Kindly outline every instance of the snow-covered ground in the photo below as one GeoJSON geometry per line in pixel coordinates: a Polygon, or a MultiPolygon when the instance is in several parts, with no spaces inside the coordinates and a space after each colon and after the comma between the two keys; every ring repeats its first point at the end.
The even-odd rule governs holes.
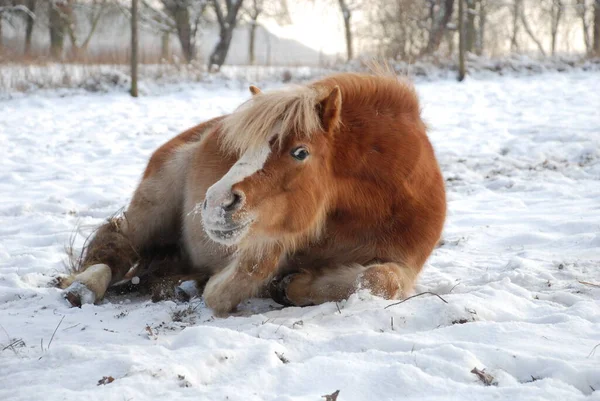
{"type": "Polygon", "coordinates": [[[548,73],[530,77],[495,77],[458,83],[448,80],[417,83],[431,137],[447,180],[449,211],[443,246],[435,250],[420,279],[417,290],[437,292],[447,303],[434,296],[421,296],[385,309],[392,303],[360,292],[344,303],[282,309],[268,300],[251,300],[238,316],[216,319],[198,298],[187,304],[155,303],[141,296],[114,296],[99,305],[70,308],[57,289],[47,287],[52,275],[64,271],[65,247],[76,226],[92,227],[126,204],[152,151],[168,138],[200,121],[231,110],[249,95],[245,91],[193,85],[187,89],[135,99],[119,93],[74,95],[66,97],[34,94],[0,102],[0,400],[239,400],[316,401],[340,389],[338,401],[393,400],[600,400],[600,347],[600,296],[600,279],[600,73],[573,72],[566,74],[548,73]],[[472,372],[475,367],[494,377],[489,387],[472,372]]]}

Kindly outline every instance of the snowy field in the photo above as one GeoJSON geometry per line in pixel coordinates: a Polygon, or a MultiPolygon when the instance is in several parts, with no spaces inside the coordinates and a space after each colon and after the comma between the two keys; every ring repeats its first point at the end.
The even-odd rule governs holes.
{"type": "Polygon", "coordinates": [[[472,79],[462,84],[447,80],[417,83],[431,137],[447,181],[449,209],[443,245],[433,253],[418,283],[417,292],[430,291],[439,294],[447,303],[434,296],[421,296],[385,309],[392,303],[360,292],[347,301],[311,307],[282,309],[271,301],[251,300],[237,316],[216,319],[197,297],[185,305],[168,301],[154,304],[141,296],[114,296],[99,305],[70,308],[57,289],[48,286],[53,275],[64,272],[65,246],[78,225],[83,234],[128,202],[151,152],[170,137],[203,120],[230,111],[249,96],[246,91],[199,85],[134,100],[122,93],[72,95],[30,94],[0,103],[0,400],[148,400],[317,401],[339,389],[338,401],[431,400],[600,400],[600,300],[600,263],[600,72],[472,79]],[[472,372],[473,367],[491,375],[489,386],[472,372]]]}

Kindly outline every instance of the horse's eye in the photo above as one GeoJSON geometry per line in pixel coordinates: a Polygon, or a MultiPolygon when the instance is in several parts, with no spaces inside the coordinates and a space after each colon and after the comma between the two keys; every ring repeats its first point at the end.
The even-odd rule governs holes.
{"type": "Polygon", "coordinates": [[[309,154],[308,150],[304,147],[300,146],[295,148],[290,152],[291,156],[300,161],[302,161],[306,159],[309,155],[309,154]]]}

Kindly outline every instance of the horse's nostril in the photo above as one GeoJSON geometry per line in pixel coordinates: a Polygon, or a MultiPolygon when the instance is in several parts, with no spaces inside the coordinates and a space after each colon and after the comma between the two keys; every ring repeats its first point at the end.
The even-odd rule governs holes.
{"type": "Polygon", "coordinates": [[[237,210],[240,206],[242,202],[242,197],[238,193],[232,192],[231,196],[228,200],[227,202],[223,203],[222,208],[227,212],[231,212],[237,210]]]}
{"type": "Polygon", "coordinates": [[[207,208],[207,200],[205,199],[203,203],[203,210],[206,210],[207,208]]]}

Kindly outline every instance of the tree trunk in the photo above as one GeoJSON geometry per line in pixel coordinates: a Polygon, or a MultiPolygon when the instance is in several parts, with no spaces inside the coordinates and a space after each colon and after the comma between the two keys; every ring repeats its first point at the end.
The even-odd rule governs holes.
{"type": "Polygon", "coordinates": [[[476,36],[476,30],[475,19],[477,14],[476,9],[476,0],[467,0],[467,6],[466,29],[466,42],[465,47],[468,52],[474,53],[475,48],[476,36]]]}
{"type": "Polygon", "coordinates": [[[524,28],[528,35],[534,42],[543,56],[547,56],[541,43],[534,34],[529,25],[526,19],[525,14],[523,9],[521,9],[520,12],[520,18],[524,28]]]}
{"type": "Polygon", "coordinates": [[[466,39],[464,19],[464,4],[465,0],[458,0],[459,4],[458,15],[458,22],[459,44],[459,57],[458,80],[459,82],[464,80],[466,75],[465,53],[466,47],[466,39]]]}
{"type": "Polygon", "coordinates": [[[522,0],[514,0],[513,4],[512,15],[512,25],[511,48],[511,52],[518,52],[519,49],[518,42],[519,20],[522,0]]]}
{"type": "Polygon", "coordinates": [[[178,0],[174,1],[167,1],[163,0],[162,2],[166,11],[173,19],[176,29],[183,56],[188,64],[189,63],[194,60],[196,54],[194,42],[194,34],[195,32],[192,27],[190,19],[190,11],[189,7],[191,2],[178,0]]]}
{"type": "Polygon", "coordinates": [[[594,20],[593,43],[593,50],[596,55],[600,57],[600,0],[595,0],[594,7],[594,20]]]}
{"type": "Polygon", "coordinates": [[[588,54],[590,53],[591,47],[589,32],[589,27],[587,21],[587,6],[585,0],[577,0],[576,5],[576,12],[578,17],[581,18],[582,26],[582,31],[586,52],[588,54]]]}
{"type": "Polygon", "coordinates": [[[50,56],[55,59],[61,59],[64,45],[64,40],[67,30],[68,20],[67,15],[68,11],[67,9],[68,5],[51,4],[49,7],[49,22],[50,44],[50,56]]]}
{"type": "Polygon", "coordinates": [[[184,5],[176,5],[172,14],[176,24],[178,37],[180,42],[183,53],[187,63],[189,63],[195,59],[195,50],[193,46],[192,35],[192,29],[190,23],[190,17],[188,8],[184,5]]]}
{"type": "Polygon", "coordinates": [[[267,35],[266,44],[266,64],[267,66],[271,66],[272,62],[272,52],[271,54],[272,48],[271,39],[270,35],[267,35]]]}
{"type": "Polygon", "coordinates": [[[250,24],[249,35],[249,46],[248,50],[249,58],[249,64],[254,66],[255,62],[255,42],[257,26],[257,20],[253,19],[250,24]]]}
{"type": "Polygon", "coordinates": [[[427,44],[425,48],[422,52],[422,54],[428,54],[432,53],[438,49],[441,43],[448,24],[451,19],[453,11],[454,0],[442,0],[439,9],[438,15],[432,14],[432,24],[427,44]]]}
{"type": "Polygon", "coordinates": [[[167,30],[162,33],[161,40],[161,58],[164,60],[168,60],[170,56],[170,34],[167,30]]]}
{"type": "Polygon", "coordinates": [[[4,49],[3,36],[3,31],[2,29],[3,25],[3,21],[1,13],[0,15],[0,55],[2,54],[4,49]]]}
{"type": "Polygon", "coordinates": [[[216,46],[211,55],[209,61],[209,71],[216,70],[218,71],[225,61],[229,48],[233,35],[233,29],[225,27],[221,27],[220,32],[219,41],[216,46]]]}
{"type": "Polygon", "coordinates": [[[220,28],[219,41],[210,56],[208,64],[208,70],[212,71],[216,69],[218,71],[225,61],[232,39],[234,30],[236,26],[238,13],[243,3],[243,0],[226,0],[226,5],[227,15],[223,14],[218,0],[213,0],[212,2],[216,13],[220,28]]]}
{"type": "Polygon", "coordinates": [[[131,7],[131,53],[130,57],[131,65],[131,93],[130,91],[132,97],[138,97],[138,0],[132,0],[131,7]]]}
{"type": "Polygon", "coordinates": [[[353,43],[351,27],[351,19],[352,13],[347,5],[345,0],[339,0],[339,3],[343,18],[344,22],[345,32],[346,45],[347,55],[347,61],[353,60],[353,43]]]}
{"type": "MultiPolygon", "coordinates": [[[[32,34],[34,26],[35,21],[32,15],[27,14],[26,21],[25,44],[25,48],[24,50],[26,55],[29,55],[31,51],[31,44],[32,34]]],[[[27,6],[31,13],[35,13],[36,0],[28,0],[27,6]]]]}
{"type": "Polygon", "coordinates": [[[483,54],[484,47],[485,41],[485,28],[487,20],[487,15],[485,7],[486,7],[485,0],[478,0],[479,6],[479,18],[478,20],[479,24],[477,33],[476,50],[476,54],[480,56],[483,54]]]}
{"type": "Polygon", "coordinates": [[[344,19],[345,29],[346,42],[347,52],[347,60],[349,61],[353,59],[353,43],[351,27],[350,20],[350,15],[349,17],[344,19]]]}
{"type": "Polygon", "coordinates": [[[563,5],[561,0],[553,0],[551,7],[551,52],[554,57],[556,50],[556,42],[558,30],[562,16],[563,12],[563,5]]]}

